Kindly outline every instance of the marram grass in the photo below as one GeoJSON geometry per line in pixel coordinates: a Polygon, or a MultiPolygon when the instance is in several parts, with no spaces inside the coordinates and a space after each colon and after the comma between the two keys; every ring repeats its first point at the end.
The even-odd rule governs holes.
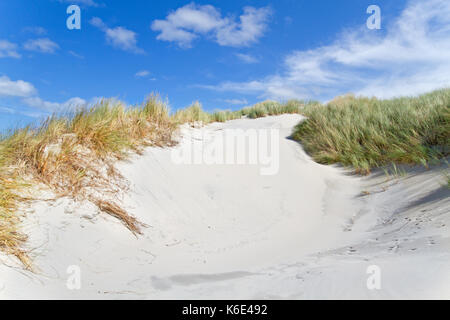
{"type": "Polygon", "coordinates": [[[404,98],[389,100],[358,98],[351,96],[338,97],[325,106],[318,103],[292,100],[282,104],[274,101],[265,101],[238,111],[226,111],[206,112],[198,102],[173,114],[169,114],[168,103],[153,94],[141,106],[127,107],[117,100],[103,100],[93,107],[81,109],[72,114],[50,117],[39,126],[19,129],[0,139],[0,251],[16,256],[28,268],[33,267],[24,245],[28,237],[20,232],[20,220],[17,213],[19,207],[28,200],[24,195],[31,184],[48,187],[58,196],[67,196],[79,200],[88,200],[95,204],[104,212],[120,219],[133,233],[138,234],[143,225],[113,201],[107,201],[108,197],[125,188],[120,174],[115,170],[114,161],[126,157],[130,151],[140,153],[143,147],[173,145],[172,134],[179,125],[187,123],[191,125],[228,121],[245,117],[256,118],[287,113],[300,113],[308,118],[297,126],[293,135],[319,163],[339,163],[352,166],[360,173],[369,173],[371,168],[393,163],[426,163],[432,159],[448,154],[449,148],[449,122],[450,90],[441,90],[416,98],[404,98]]]}
{"type": "Polygon", "coordinates": [[[351,95],[336,98],[325,106],[319,105],[309,105],[301,112],[308,118],[295,128],[293,138],[302,143],[305,149],[317,162],[325,164],[338,163],[352,167],[359,173],[367,174],[373,168],[389,165],[393,163],[406,164],[426,164],[435,159],[449,154],[450,116],[450,89],[436,91],[414,98],[399,98],[387,100],[383,100],[364,98],[357,98],[351,95]]]}
{"type": "Polygon", "coordinates": [[[106,201],[102,196],[113,195],[124,186],[120,175],[114,168],[114,160],[124,158],[128,151],[140,152],[142,147],[152,145],[163,146],[172,144],[172,133],[176,126],[170,117],[166,103],[156,96],[151,96],[141,107],[127,108],[120,102],[111,100],[103,100],[92,108],[80,110],[71,115],[50,117],[37,127],[27,127],[11,133],[0,140],[0,250],[16,256],[29,268],[29,259],[23,245],[27,237],[19,232],[20,221],[16,213],[18,206],[28,200],[21,196],[27,187],[21,180],[26,179],[29,184],[46,186],[58,196],[67,196],[80,200],[88,200],[98,205],[99,209],[118,218],[134,233],[140,233],[141,224],[134,218],[130,216],[114,201],[106,201]]]}

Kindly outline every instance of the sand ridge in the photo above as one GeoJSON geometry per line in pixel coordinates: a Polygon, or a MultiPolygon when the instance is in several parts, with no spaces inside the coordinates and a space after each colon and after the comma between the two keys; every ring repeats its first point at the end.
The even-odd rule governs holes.
{"type": "Polygon", "coordinates": [[[63,198],[53,203],[37,202],[26,216],[25,222],[38,271],[34,274],[20,269],[9,257],[1,257],[5,264],[0,264],[0,298],[176,299],[323,298],[450,298],[450,208],[448,188],[441,188],[439,170],[418,170],[401,179],[388,181],[381,173],[366,177],[356,176],[341,168],[316,164],[303,150],[301,145],[289,138],[293,127],[303,118],[299,115],[282,115],[251,120],[243,119],[196,128],[182,127],[180,144],[173,148],[147,148],[144,154],[118,164],[119,170],[130,183],[130,190],[123,198],[124,207],[147,226],[140,237],[133,235],[117,219],[101,213],[90,203],[77,203],[63,198]],[[258,165],[178,164],[173,161],[173,152],[192,139],[198,139],[208,132],[212,137],[224,130],[279,129],[279,171],[273,175],[261,175],[258,165]],[[367,267],[380,266],[382,285],[380,290],[368,290],[367,285],[367,267]],[[70,265],[80,269],[81,289],[69,290],[66,281],[70,276],[70,265]]]}

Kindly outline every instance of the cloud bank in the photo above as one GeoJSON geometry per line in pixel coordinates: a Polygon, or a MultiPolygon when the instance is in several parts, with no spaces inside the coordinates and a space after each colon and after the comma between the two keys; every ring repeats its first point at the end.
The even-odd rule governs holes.
{"type": "Polygon", "coordinates": [[[143,50],[137,46],[137,33],[128,29],[124,27],[119,26],[114,28],[109,28],[99,17],[95,17],[90,20],[90,22],[92,25],[98,28],[105,33],[106,40],[112,46],[122,50],[140,54],[144,53],[144,50],[143,50]]]}
{"type": "Polygon", "coordinates": [[[255,94],[260,97],[278,99],[301,98],[327,100],[334,96],[352,91],[356,94],[386,98],[402,95],[415,95],[438,88],[450,86],[450,0],[435,0],[423,1],[415,0],[409,2],[406,7],[391,25],[382,25],[382,32],[368,29],[363,25],[355,31],[345,32],[338,36],[334,42],[328,45],[304,51],[294,51],[286,56],[283,63],[283,72],[245,82],[224,82],[217,85],[207,85],[202,87],[222,91],[229,91],[248,94],[255,94]]]}
{"type": "MultiPolygon", "coordinates": [[[[6,76],[0,76],[0,97],[20,99],[21,103],[29,107],[35,108],[48,113],[74,110],[75,108],[87,104],[84,99],[77,97],[72,98],[62,103],[46,101],[40,98],[36,89],[33,84],[22,80],[17,80],[15,81],[6,76]]],[[[0,112],[17,113],[25,114],[23,112],[15,109],[3,107],[0,112]]]]}
{"type": "Polygon", "coordinates": [[[13,58],[19,58],[22,56],[18,53],[17,49],[18,45],[7,40],[0,40],[0,58],[10,57],[13,58]]]}
{"type": "Polygon", "coordinates": [[[36,90],[34,86],[30,83],[21,80],[13,81],[9,77],[5,76],[0,76],[0,97],[26,97],[35,94],[36,90]]]}
{"type": "Polygon", "coordinates": [[[47,38],[40,38],[38,39],[31,39],[25,42],[24,45],[24,49],[31,51],[34,51],[44,53],[53,53],[57,50],[59,49],[59,45],[47,38]]]}
{"type": "Polygon", "coordinates": [[[217,8],[211,5],[198,5],[194,3],[190,3],[168,14],[165,20],[154,20],[150,29],[160,33],[156,36],[158,40],[173,42],[177,43],[181,47],[191,47],[193,41],[201,36],[212,39],[220,45],[236,47],[247,46],[258,41],[263,35],[267,27],[267,23],[271,13],[270,9],[266,7],[262,8],[246,7],[243,10],[243,14],[239,17],[239,21],[232,17],[223,17],[217,8]]]}

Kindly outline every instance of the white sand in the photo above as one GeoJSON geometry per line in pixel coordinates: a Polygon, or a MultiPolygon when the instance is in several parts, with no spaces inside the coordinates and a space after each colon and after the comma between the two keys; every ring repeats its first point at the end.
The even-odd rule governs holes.
{"type": "Polygon", "coordinates": [[[148,148],[143,156],[133,156],[130,162],[119,163],[119,169],[130,182],[130,190],[123,201],[127,210],[147,225],[142,236],[135,237],[118,220],[98,211],[93,205],[61,199],[54,203],[36,202],[26,216],[24,224],[38,271],[33,273],[22,270],[11,257],[0,256],[0,299],[12,298],[171,299],[326,298],[443,298],[450,299],[450,210],[449,191],[439,170],[417,170],[400,179],[388,181],[382,173],[363,178],[351,175],[338,167],[315,164],[305,153],[299,144],[286,138],[302,117],[295,114],[251,120],[236,120],[221,124],[213,124],[201,129],[188,129],[185,133],[218,132],[222,129],[280,128],[280,169],[278,175],[262,176],[257,165],[177,165],[171,159],[171,149],[148,148]],[[81,274],[81,290],[69,290],[66,285],[68,277],[67,268],[72,265],[80,266],[81,274]],[[366,283],[368,278],[367,267],[377,265],[381,272],[381,290],[368,290],[366,283]],[[362,194],[366,189],[370,195],[362,194]]]}

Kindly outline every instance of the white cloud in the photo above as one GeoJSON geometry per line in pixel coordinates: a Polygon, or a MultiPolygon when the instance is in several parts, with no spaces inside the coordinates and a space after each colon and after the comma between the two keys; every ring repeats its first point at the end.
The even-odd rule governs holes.
{"type": "Polygon", "coordinates": [[[39,118],[45,116],[45,114],[40,112],[34,112],[18,110],[13,108],[5,107],[0,106],[0,113],[14,114],[18,114],[27,116],[28,117],[39,118]]]}
{"type": "Polygon", "coordinates": [[[236,55],[242,62],[250,64],[258,63],[260,61],[257,58],[251,55],[247,54],[240,53],[236,53],[236,55]]]}
{"type": "Polygon", "coordinates": [[[107,28],[106,24],[99,18],[97,17],[93,17],[90,21],[91,24],[96,27],[102,30],[103,31],[105,31],[107,28]]]}
{"type": "Polygon", "coordinates": [[[386,98],[402,95],[413,95],[450,85],[450,2],[446,0],[430,0],[426,2],[417,0],[412,0],[391,25],[381,25],[387,30],[380,35],[380,31],[368,30],[365,26],[358,30],[341,34],[332,44],[309,50],[292,52],[285,58],[282,73],[247,82],[225,82],[215,86],[202,86],[207,88],[224,91],[257,94],[261,97],[281,99],[296,98],[312,98],[326,100],[336,95],[351,91],[357,94],[386,98]]]}
{"type": "Polygon", "coordinates": [[[35,87],[30,83],[20,80],[14,81],[10,80],[7,76],[0,76],[0,96],[21,97],[27,97],[33,95],[36,91],[35,87]]]}
{"type": "Polygon", "coordinates": [[[137,34],[133,31],[127,29],[121,26],[113,28],[109,28],[100,18],[95,17],[90,20],[91,24],[104,32],[106,37],[107,42],[113,46],[122,50],[137,53],[144,53],[144,51],[137,46],[137,34]]]}
{"type": "Polygon", "coordinates": [[[40,52],[45,53],[54,53],[58,48],[59,50],[59,45],[47,38],[40,38],[38,39],[31,39],[26,42],[25,41],[24,48],[27,50],[40,52]]]}
{"type": "Polygon", "coordinates": [[[167,16],[165,20],[155,20],[152,24],[151,28],[155,31],[160,31],[160,33],[157,37],[158,40],[170,41],[177,42],[180,46],[189,47],[194,39],[198,37],[196,33],[205,34],[219,27],[223,24],[220,13],[211,5],[207,5],[201,6],[191,3],[174,11],[167,16]]]}
{"type": "Polygon", "coordinates": [[[38,26],[35,26],[31,27],[27,27],[23,28],[23,31],[26,32],[32,33],[38,35],[43,35],[47,33],[47,30],[45,28],[38,26]]]}
{"type": "Polygon", "coordinates": [[[227,103],[234,105],[244,105],[248,104],[248,101],[245,99],[225,99],[224,101],[227,103]]]}
{"type": "Polygon", "coordinates": [[[137,48],[136,44],[137,42],[136,37],[136,33],[132,31],[122,27],[118,27],[106,30],[106,36],[108,41],[114,46],[121,49],[126,51],[141,52],[141,50],[137,48]]]}
{"type": "Polygon", "coordinates": [[[30,97],[28,98],[24,98],[23,101],[27,106],[36,108],[51,112],[71,111],[81,106],[87,105],[84,99],[77,97],[72,98],[62,103],[55,102],[51,102],[43,100],[39,97],[30,97]]]}
{"type": "Polygon", "coordinates": [[[192,3],[179,8],[167,15],[166,19],[152,21],[151,29],[159,32],[157,39],[171,42],[175,42],[182,47],[191,47],[192,41],[202,35],[213,39],[219,44],[223,46],[246,46],[257,41],[263,34],[267,26],[267,21],[271,13],[270,8],[261,8],[245,7],[244,12],[240,17],[239,23],[232,17],[222,17],[221,13],[213,6],[209,5],[199,5],[192,3]]]}
{"type": "Polygon", "coordinates": [[[6,57],[19,58],[22,56],[17,52],[17,45],[7,40],[0,40],[0,58],[6,57]]]}
{"type": "Polygon", "coordinates": [[[77,4],[86,6],[99,7],[100,5],[100,4],[93,0],[59,0],[60,2],[73,4],[77,4]]]}
{"type": "Polygon", "coordinates": [[[34,86],[30,83],[22,80],[12,81],[8,76],[0,76],[0,97],[6,97],[19,98],[22,104],[24,104],[29,107],[35,108],[44,111],[42,112],[32,112],[5,107],[0,106],[0,112],[14,114],[20,114],[32,117],[41,116],[50,113],[56,112],[73,111],[80,107],[84,106],[88,103],[83,99],[78,97],[74,97],[62,103],[46,101],[39,97],[38,93],[34,86]]]}
{"type": "Polygon", "coordinates": [[[24,115],[28,117],[35,118],[43,118],[47,116],[48,116],[48,114],[40,112],[26,111],[19,111],[15,112],[18,113],[22,115],[24,115]]]}
{"type": "Polygon", "coordinates": [[[262,8],[244,7],[244,14],[240,16],[240,24],[227,18],[227,22],[224,27],[218,29],[217,34],[217,42],[223,46],[232,46],[236,47],[241,46],[246,46],[257,41],[263,34],[267,26],[266,24],[271,12],[270,8],[262,8]]]}
{"type": "Polygon", "coordinates": [[[5,107],[0,106],[0,112],[3,113],[14,114],[15,112],[15,110],[11,108],[5,107]]]}
{"type": "Polygon", "coordinates": [[[81,55],[71,50],[69,50],[68,53],[74,57],[78,58],[79,59],[84,59],[84,56],[81,55]]]}
{"type": "Polygon", "coordinates": [[[138,71],[135,75],[137,77],[146,77],[150,75],[150,72],[146,70],[140,70],[142,71],[138,71]]]}

